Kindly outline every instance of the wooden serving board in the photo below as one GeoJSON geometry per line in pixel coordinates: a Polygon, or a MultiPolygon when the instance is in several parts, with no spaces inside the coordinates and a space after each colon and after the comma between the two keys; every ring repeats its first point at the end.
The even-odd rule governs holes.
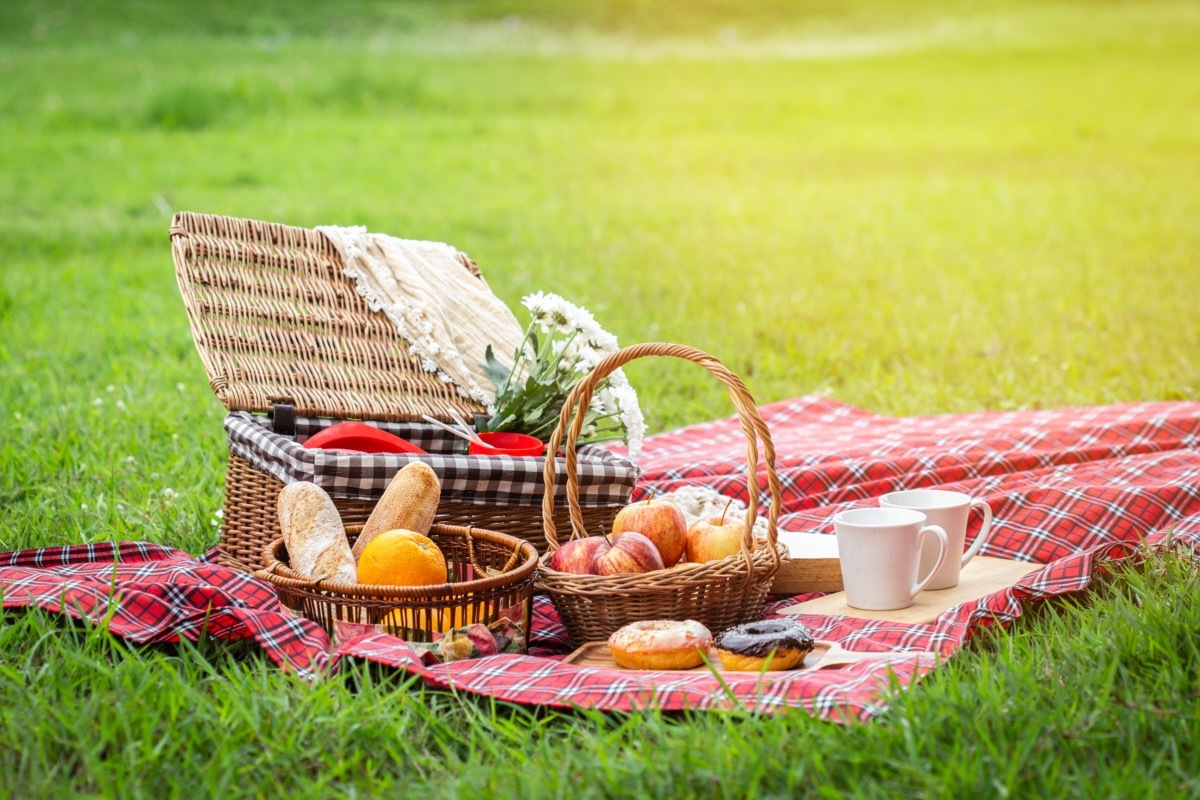
{"type": "Polygon", "coordinates": [[[838,592],[844,588],[835,536],[811,532],[779,531],[779,542],[787,546],[788,558],[784,559],[771,585],[770,594],[793,595],[814,592],[838,592]]]}
{"type": "Polygon", "coordinates": [[[776,613],[784,615],[809,614],[849,616],[862,619],[883,620],[911,624],[926,624],[934,622],[941,613],[962,603],[978,599],[1011,586],[1027,575],[1042,568],[1045,565],[976,555],[962,570],[959,585],[948,589],[923,591],[918,594],[913,605],[908,608],[884,611],[872,611],[853,608],[847,604],[844,591],[779,609],[776,613]]]}
{"type": "MultiPolygon", "coordinates": [[[[857,652],[844,649],[836,641],[816,640],[813,650],[808,654],[802,664],[791,670],[767,670],[766,675],[782,675],[786,673],[835,669],[865,661],[886,661],[891,662],[910,661],[922,656],[936,657],[932,652],[857,652]]],[[[589,642],[577,649],[564,659],[562,663],[585,667],[636,672],[653,672],[645,670],[627,670],[616,663],[606,642],[589,642]]],[[[714,647],[709,654],[709,659],[718,674],[752,674],[728,670],[722,667],[717,651],[714,647]]],[[[680,672],[707,673],[712,672],[706,664],[680,672]]]]}

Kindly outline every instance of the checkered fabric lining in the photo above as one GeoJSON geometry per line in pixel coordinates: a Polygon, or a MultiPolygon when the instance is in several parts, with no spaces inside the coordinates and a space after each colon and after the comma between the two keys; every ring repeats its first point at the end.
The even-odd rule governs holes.
{"type": "MultiPolygon", "coordinates": [[[[1081,590],[1109,565],[1167,537],[1200,550],[1200,403],[1161,403],[1031,412],[896,419],[880,417],[820,398],[804,398],[763,408],[776,440],[785,479],[784,527],[830,531],[830,518],[843,508],[873,504],[877,495],[896,488],[937,485],[970,492],[990,502],[997,518],[985,554],[1046,564],[1010,588],[948,610],[930,625],[908,625],[832,616],[802,616],[818,638],[835,639],[850,649],[878,653],[880,658],[825,672],[783,674],[763,680],[757,675],[714,677],[695,673],[635,673],[568,666],[558,661],[569,649],[553,606],[538,598],[529,656],[505,655],[426,668],[407,644],[385,634],[371,634],[332,646],[318,625],[283,614],[271,588],[246,576],[168,548],[138,543],[84,545],[0,554],[0,587],[5,608],[33,605],[95,619],[111,612],[110,630],[133,641],[146,642],[197,638],[206,624],[210,638],[253,639],[277,662],[312,678],[334,668],[343,657],[365,659],[417,674],[429,685],[477,693],[522,704],[626,710],[657,702],[663,709],[745,707],[767,711],[799,706],[822,718],[839,721],[868,720],[885,710],[892,680],[905,687],[936,666],[933,660],[904,654],[928,650],[948,657],[980,629],[1010,623],[1035,602],[1081,590]]],[[[745,497],[744,445],[733,419],[691,427],[649,440],[645,490],[697,482],[745,497]]],[[[811,597],[778,598],[767,611],[811,597]]]]}
{"type": "MultiPolygon", "coordinates": [[[[409,440],[431,454],[422,456],[395,454],[356,455],[304,448],[299,442],[340,420],[298,417],[295,438],[274,433],[267,418],[243,412],[232,412],[224,420],[231,452],[286,483],[311,480],[335,498],[369,500],[381,497],[394,473],[415,459],[431,465],[442,483],[442,501],[503,506],[541,506],[544,490],[542,457],[469,457],[463,454],[460,440],[430,425],[415,423],[370,423],[409,440]]],[[[627,502],[638,478],[638,469],[633,463],[596,444],[579,450],[579,499],[583,506],[605,506],[627,502]]],[[[565,480],[558,480],[556,496],[565,498],[565,480]]],[[[560,476],[565,470],[565,462],[560,459],[560,476]]]]}

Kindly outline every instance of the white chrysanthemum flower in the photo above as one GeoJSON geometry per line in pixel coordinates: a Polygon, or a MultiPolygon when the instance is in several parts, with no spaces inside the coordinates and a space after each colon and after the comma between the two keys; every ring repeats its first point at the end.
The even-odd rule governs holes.
{"type": "Polygon", "coordinates": [[[574,326],[571,318],[563,308],[559,307],[552,310],[549,315],[549,324],[552,329],[560,333],[569,334],[574,331],[574,326]]]}
{"type": "MultiPolygon", "coordinates": [[[[521,302],[531,315],[526,338],[512,368],[517,380],[509,380],[495,401],[486,404],[490,414],[523,419],[523,423],[539,431],[552,424],[558,409],[550,406],[540,394],[530,395],[525,384],[525,377],[536,376],[539,388],[556,383],[560,391],[568,391],[585,375],[593,372],[605,358],[619,350],[618,338],[602,329],[591,312],[553,293],[537,292],[525,296],[521,302]],[[537,410],[528,405],[534,402],[542,403],[537,410]],[[541,330],[535,341],[530,335],[541,330]],[[524,416],[532,412],[535,419],[524,416]]],[[[636,459],[640,453],[645,426],[636,395],[622,371],[617,370],[597,387],[587,410],[593,420],[585,425],[584,436],[605,441],[621,435],[629,446],[630,457],[636,459]]]]}
{"type": "Polygon", "coordinates": [[[596,325],[594,318],[587,310],[573,304],[556,294],[539,292],[525,297],[523,303],[530,311],[534,321],[540,325],[544,333],[556,332],[568,335],[589,330],[596,325]]]}
{"type": "Polygon", "coordinates": [[[606,416],[609,412],[610,406],[612,406],[612,411],[617,411],[610,401],[610,394],[606,388],[600,388],[593,396],[589,404],[589,409],[599,416],[606,416]]]}
{"type": "Polygon", "coordinates": [[[527,295],[522,299],[522,305],[536,318],[540,314],[545,314],[546,296],[544,292],[539,291],[534,293],[527,295]]]}
{"type": "Polygon", "coordinates": [[[613,335],[605,331],[599,329],[589,333],[586,340],[587,345],[595,350],[604,356],[610,355],[618,350],[619,346],[617,338],[613,335]]]}
{"type": "Polygon", "coordinates": [[[529,310],[532,322],[540,327],[543,333],[548,332],[548,314],[546,296],[542,291],[523,297],[522,304],[529,310]]]}
{"type": "Polygon", "coordinates": [[[590,373],[599,363],[602,357],[599,352],[586,344],[578,345],[577,356],[574,365],[575,371],[583,373],[590,373]]]}
{"type": "Polygon", "coordinates": [[[559,368],[559,373],[568,373],[573,372],[583,374],[590,373],[600,363],[601,355],[585,343],[581,341],[578,335],[574,335],[566,340],[556,340],[552,345],[554,357],[562,356],[559,368]]]}
{"type": "Polygon", "coordinates": [[[571,316],[575,331],[586,336],[601,330],[593,315],[585,308],[571,305],[572,312],[571,316]]]}
{"type": "Polygon", "coordinates": [[[646,428],[636,392],[627,382],[622,386],[614,386],[611,391],[613,396],[620,411],[622,422],[626,432],[629,456],[631,460],[636,461],[640,456],[646,428]]]}

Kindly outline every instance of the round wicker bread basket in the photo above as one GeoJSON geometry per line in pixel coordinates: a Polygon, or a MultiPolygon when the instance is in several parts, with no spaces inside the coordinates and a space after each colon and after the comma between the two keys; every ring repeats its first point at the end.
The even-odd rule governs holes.
{"type": "MultiPolygon", "coordinates": [[[[400,613],[388,623],[389,631],[408,641],[429,642],[449,629],[475,623],[490,624],[498,619],[502,611],[521,604],[525,635],[529,632],[531,599],[538,565],[538,553],[532,545],[516,537],[482,529],[435,524],[428,535],[446,556],[449,581],[441,585],[411,587],[358,584],[308,580],[290,568],[283,538],[274,540],[263,552],[263,566],[254,576],[273,585],[282,605],[320,624],[332,636],[337,621],[379,624],[395,612],[400,613]]],[[[346,529],[352,544],[361,531],[361,525],[346,529]]]]}
{"type": "Polygon", "coordinates": [[[620,367],[636,359],[653,356],[675,357],[698,364],[726,384],[747,441],[748,484],[746,523],[741,552],[724,559],[645,573],[605,576],[564,573],[550,569],[550,558],[560,544],[552,514],[556,473],[555,458],[546,457],[543,525],[548,547],[540,562],[537,586],[551,597],[574,646],[604,639],[629,622],[656,619],[697,619],[716,634],[732,626],[761,618],[766,596],[782,560],[776,538],[782,491],[775,467],[775,453],[770,434],[743,382],[711,355],[685,345],[648,343],[625,348],[602,360],[592,373],[578,383],[564,405],[559,422],[546,451],[554,455],[565,433],[567,498],[572,530],[570,539],[586,537],[597,525],[588,523],[578,502],[577,460],[574,455],[586,410],[598,383],[620,367]],[[761,442],[770,501],[767,541],[756,541],[752,527],[758,511],[757,468],[761,442]]]}

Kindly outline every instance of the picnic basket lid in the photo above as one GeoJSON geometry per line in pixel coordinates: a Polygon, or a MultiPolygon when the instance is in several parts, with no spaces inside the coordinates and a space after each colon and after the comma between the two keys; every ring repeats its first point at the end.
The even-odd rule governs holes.
{"type": "MultiPolygon", "coordinates": [[[[170,229],[176,275],[196,346],[215,394],[230,411],[271,412],[277,404],[290,405],[298,415],[385,421],[419,421],[423,413],[449,420],[451,408],[468,416],[484,410],[479,404],[458,395],[455,387],[424,370],[385,313],[371,311],[352,278],[343,274],[343,259],[329,240],[318,231],[253,220],[182,212],[175,214],[170,229]]],[[[464,253],[457,253],[464,268],[479,276],[479,268],[464,253]]]]}

